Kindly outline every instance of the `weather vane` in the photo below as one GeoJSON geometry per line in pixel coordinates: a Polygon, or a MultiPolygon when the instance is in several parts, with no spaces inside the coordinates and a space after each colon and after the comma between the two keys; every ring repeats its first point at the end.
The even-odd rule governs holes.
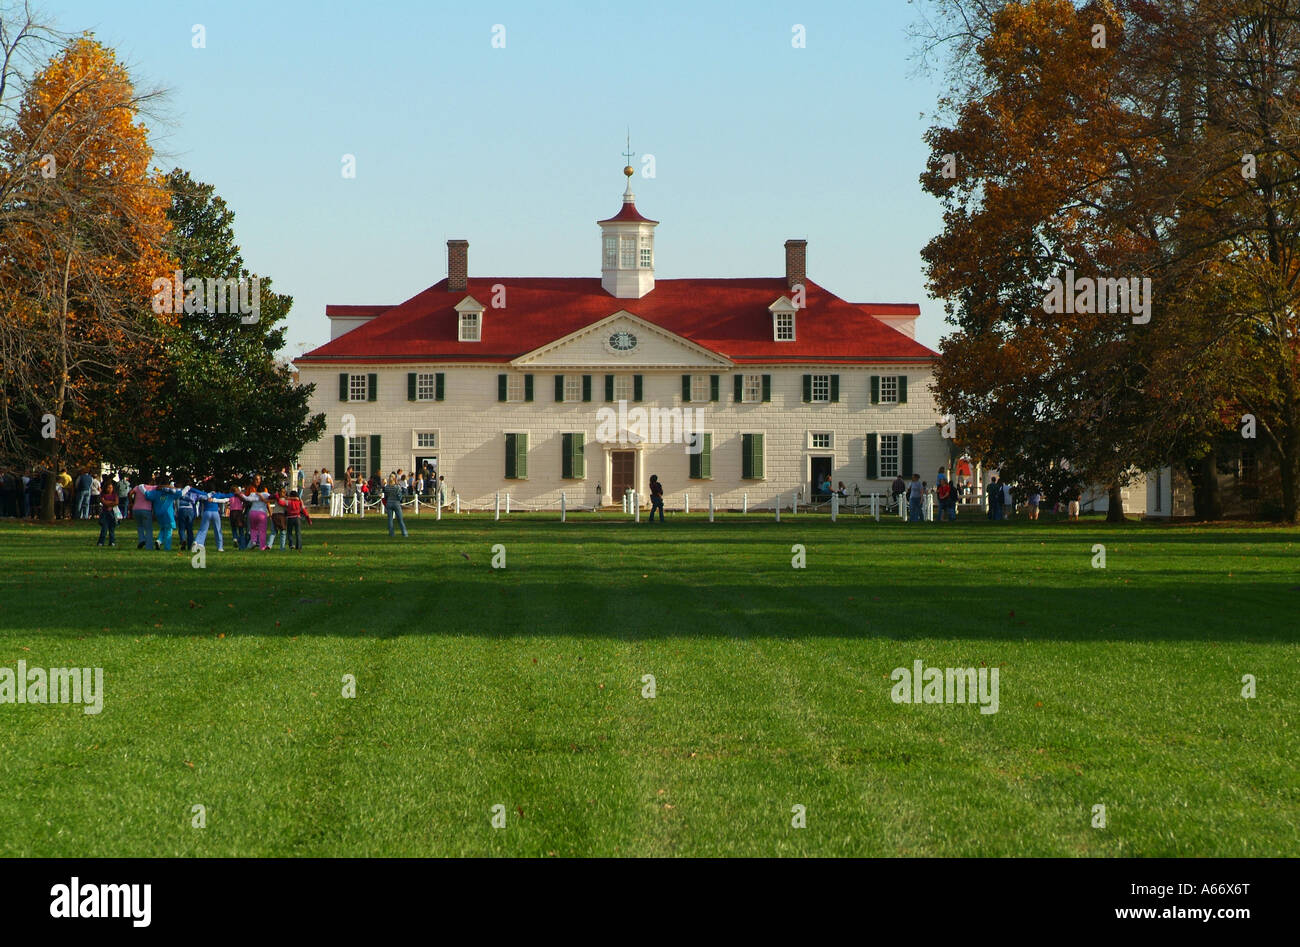
{"type": "Polygon", "coordinates": [[[629,126],[627,137],[627,151],[623,152],[624,156],[627,160],[627,165],[624,172],[630,177],[631,176],[632,168],[631,162],[634,155],[630,148],[630,128],[629,126]]]}

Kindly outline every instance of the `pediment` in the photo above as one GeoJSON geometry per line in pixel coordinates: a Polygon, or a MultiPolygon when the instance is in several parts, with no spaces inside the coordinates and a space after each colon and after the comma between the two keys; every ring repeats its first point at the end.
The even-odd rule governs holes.
{"type": "Polygon", "coordinates": [[[625,311],[620,311],[514,359],[511,364],[520,368],[602,368],[612,370],[639,368],[662,368],[716,370],[733,368],[735,363],[720,354],[625,311]]]}

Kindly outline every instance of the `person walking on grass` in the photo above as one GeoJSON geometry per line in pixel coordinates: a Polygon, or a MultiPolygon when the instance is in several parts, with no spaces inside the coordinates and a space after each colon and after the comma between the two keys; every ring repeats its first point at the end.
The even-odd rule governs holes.
{"type": "Polygon", "coordinates": [[[267,538],[267,528],[269,513],[268,502],[270,498],[270,494],[259,489],[259,483],[255,482],[249,485],[244,501],[248,504],[248,528],[251,548],[265,551],[269,549],[267,538]]]}
{"type": "Polygon", "coordinates": [[[155,547],[171,552],[171,542],[176,523],[175,516],[175,503],[181,492],[175,489],[172,481],[168,480],[166,484],[161,484],[147,492],[147,498],[151,504],[153,515],[158,527],[158,540],[155,547]]]}
{"type": "Polygon", "coordinates": [[[311,524],[311,518],[309,513],[299,497],[299,491],[291,491],[288,498],[283,500],[285,515],[286,529],[291,547],[298,551],[302,550],[301,535],[301,520],[305,519],[307,523],[311,524]]]}
{"type": "MultiPolygon", "coordinates": [[[[135,522],[137,530],[137,549],[159,548],[153,534],[153,516],[152,505],[148,497],[152,486],[145,483],[140,483],[132,488],[128,510],[135,522]]],[[[152,479],[143,476],[142,480],[152,479]]]]}
{"type": "Polygon", "coordinates": [[[104,546],[106,538],[108,547],[115,547],[115,531],[117,519],[119,514],[117,492],[112,480],[105,476],[102,483],[100,495],[101,505],[99,514],[100,532],[97,546],[104,546]]]}
{"type": "Polygon", "coordinates": [[[214,530],[219,552],[225,551],[221,523],[221,503],[230,501],[233,495],[203,491],[194,493],[195,499],[201,504],[198,518],[199,526],[193,545],[196,549],[205,547],[209,530],[214,530]]]}
{"type": "Polygon", "coordinates": [[[388,531],[391,538],[395,535],[394,520],[400,528],[404,538],[408,536],[401,507],[401,489],[394,474],[389,474],[386,484],[382,488],[382,495],[386,516],[388,531]]]}
{"type": "Polygon", "coordinates": [[[908,522],[922,522],[922,504],[925,493],[925,486],[920,479],[919,474],[914,473],[907,490],[908,506],[908,522]]]}
{"type": "Polygon", "coordinates": [[[653,523],[656,510],[658,511],[661,525],[664,523],[664,504],[663,495],[664,493],[662,485],[658,479],[657,475],[651,475],[649,483],[651,506],[649,522],[653,523]]]}

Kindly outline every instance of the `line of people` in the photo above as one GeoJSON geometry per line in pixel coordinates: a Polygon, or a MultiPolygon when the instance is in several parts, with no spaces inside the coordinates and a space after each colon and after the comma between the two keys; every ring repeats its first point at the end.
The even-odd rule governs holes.
{"type": "Polygon", "coordinates": [[[173,478],[143,477],[148,482],[132,485],[124,473],[117,480],[105,475],[100,485],[100,533],[96,546],[116,547],[116,527],[120,520],[133,520],[136,527],[137,549],[171,550],[174,535],[184,550],[205,547],[210,533],[215,537],[218,551],[224,551],[223,510],[228,514],[230,532],[238,549],[271,550],[278,536],[281,550],[289,548],[302,551],[302,523],[312,520],[296,489],[286,492],[282,486],[268,487],[258,474],[241,487],[233,483],[229,492],[200,488],[183,476],[179,488],[173,478]]]}

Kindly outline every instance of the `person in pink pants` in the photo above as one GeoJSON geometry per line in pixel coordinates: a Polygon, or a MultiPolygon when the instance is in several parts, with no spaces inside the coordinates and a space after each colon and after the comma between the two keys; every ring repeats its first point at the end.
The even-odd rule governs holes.
{"type": "Polygon", "coordinates": [[[250,546],[255,549],[268,550],[267,535],[267,526],[269,511],[270,494],[266,492],[259,492],[255,486],[250,484],[245,495],[245,501],[248,506],[250,541],[250,546]]]}

